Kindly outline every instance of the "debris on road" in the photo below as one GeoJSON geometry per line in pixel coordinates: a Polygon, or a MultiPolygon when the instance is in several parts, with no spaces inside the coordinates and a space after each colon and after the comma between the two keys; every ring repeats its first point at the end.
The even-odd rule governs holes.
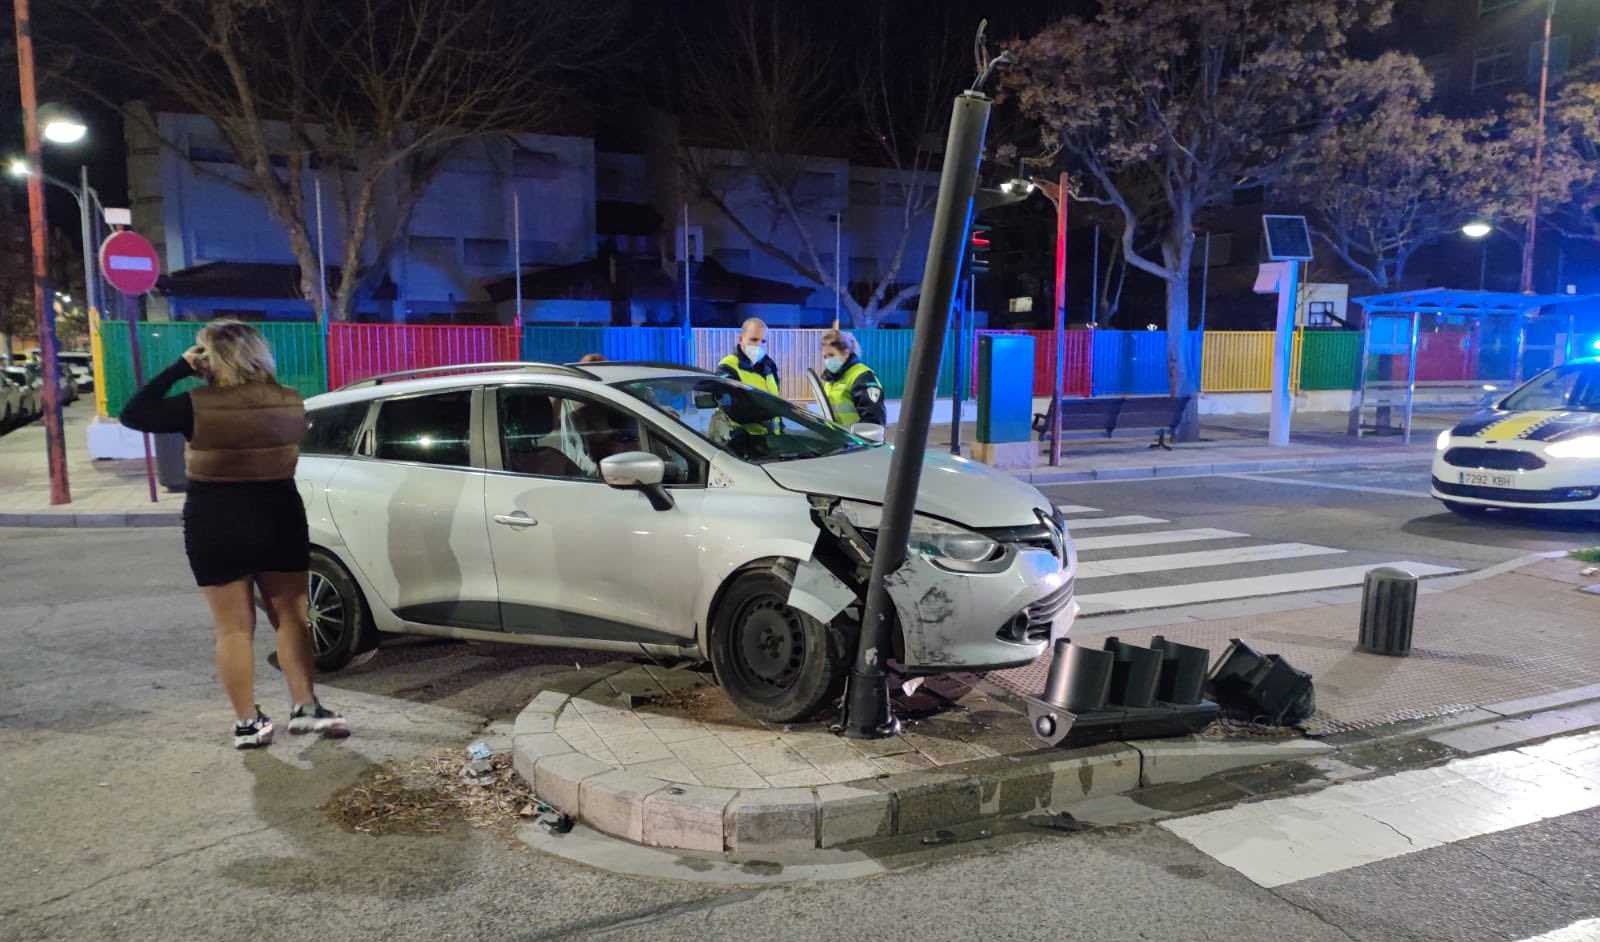
{"type": "Polygon", "coordinates": [[[488,759],[492,756],[494,751],[484,740],[479,740],[472,743],[467,749],[467,755],[469,760],[484,760],[488,759]]]}
{"type": "Polygon", "coordinates": [[[468,760],[459,748],[404,762],[388,762],[367,771],[360,779],[336,792],[321,808],[328,819],[344,830],[376,836],[400,833],[441,833],[462,823],[508,835],[523,820],[523,809],[540,806],[529,785],[514,772],[509,754],[497,754],[482,760],[468,760]],[[475,769],[469,778],[469,765],[475,769]]]}
{"type": "Polygon", "coordinates": [[[1052,830],[1073,833],[1090,830],[1093,826],[1077,819],[1070,813],[1065,810],[1048,815],[1035,815],[1024,818],[1024,822],[1030,826],[1052,830]]]}

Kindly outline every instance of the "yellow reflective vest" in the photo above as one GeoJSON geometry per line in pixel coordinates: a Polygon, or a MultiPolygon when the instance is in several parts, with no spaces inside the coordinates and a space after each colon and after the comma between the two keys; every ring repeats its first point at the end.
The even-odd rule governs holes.
{"type": "MultiPolygon", "coordinates": [[[[776,396],[780,396],[780,388],[775,365],[771,364],[770,358],[766,358],[755,368],[751,368],[738,352],[726,356],[719,361],[717,370],[720,374],[776,396]]],[[[764,423],[745,423],[740,426],[750,434],[767,434],[771,429],[764,423]]]]}
{"type": "Polygon", "coordinates": [[[881,387],[869,367],[856,359],[835,378],[831,378],[825,373],[823,377],[824,391],[837,424],[848,427],[861,421],[861,415],[855,400],[854,389],[865,375],[871,387],[881,387]]]}

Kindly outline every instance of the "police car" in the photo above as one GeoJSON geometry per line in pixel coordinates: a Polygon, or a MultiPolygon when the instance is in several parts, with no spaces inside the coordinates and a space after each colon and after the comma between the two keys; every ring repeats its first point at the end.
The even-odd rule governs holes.
{"type": "Polygon", "coordinates": [[[1432,494],[1450,510],[1463,515],[1478,515],[1493,507],[1565,511],[1600,511],[1600,357],[1571,361],[1542,372],[1490,408],[1472,416],[1438,435],[1432,473],[1432,494]]]}
{"type": "MultiPolygon", "coordinates": [[[[296,474],[311,530],[310,619],[318,668],[336,670],[373,646],[380,631],[708,660],[731,700],[752,717],[785,723],[812,715],[839,696],[854,653],[891,455],[879,427],[845,429],[776,396],[707,372],[679,366],[606,362],[580,365],[488,364],[377,377],[306,401],[308,428],[296,474]]],[[[909,540],[911,555],[889,589],[895,612],[892,658],[907,675],[1024,665],[1039,657],[1073,622],[1075,555],[1061,514],[1041,492],[1009,475],[949,454],[928,452],[909,540]]]]}

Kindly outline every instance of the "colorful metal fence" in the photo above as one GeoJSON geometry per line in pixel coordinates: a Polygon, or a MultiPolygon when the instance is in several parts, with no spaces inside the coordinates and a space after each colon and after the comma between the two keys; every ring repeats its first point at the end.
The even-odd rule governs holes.
{"type": "Polygon", "coordinates": [[[521,353],[517,327],[468,325],[355,324],[336,323],[329,326],[327,342],[329,355],[329,386],[336,388],[377,374],[430,367],[519,360],[521,353]]]}
{"type": "MultiPolygon", "coordinates": [[[[279,381],[298,390],[305,397],[325,392],[324,348],[318,325],[309,323],[260,323],[255,325],[265,337],[272,349],[278,370],[279,381]]],[[[101,321],[98,328],[103,368],[99,382],[105,386],[105,408],[108,415],[117,416],[136,388],[127,322],[101,321]]],[[[142,322],[137,326],[142,375],[147,379],[173,363],[194,343],[203,322],[175,321],[171,322],[142,322]]],[[[173,389],[180,392],[192,387],[196,381],[188,379],[173,389]]]]}
{"type": "MultiPolygon", "coordinates": [[[[687,362],[708,370],[736,347],[737,328],[698,328],[693,331],[692,357],[686,356],[685,337],[680,328],[558,327],[447,326],[394,324],[332,324],[324,345],[317,325],[308,323],[258,323],[273,346],[282,380],[309,395],[325,390],[324,375],[334,388],[379,373],[438,366],[519,359],[569,363],[596,352],[611,360],[687,362]]],[[[1165,333],[1146,331],[1075,330],[1066,332],[1065,395],[1160,395],[1168,390],[1165,333]]],[[[1270,390],[1272,332],[1212,332],[1191,334],[1186,345],[1189,369],[1200,374],[1202,391],[1220,393],[1270,390]]],[[[1292,375],[1305,390],[1349,389],[1354,385],[1362,337],[1355,331],[1297,331],[1292,375]]],[[[1481,369],[1493,369],[1496,351],[1484,349],[1480,365],[1477,339],[1463,333],[1424,333],[1419,351],[1419,379],[1471,378],[1481,369]]],[[[773,329],[768,332],[768,352],[779,368],[782,394],[799,401],[813,397],[804,373],[820,367],[821,329],[773,329]]],[[[914,332],[902,329],[855,330],[863,360],[876,371],[889,399],[902,397],[914,332]]],[[[115,416],[134,389],[126,322],[100,322],[95,334],[107,412],[115,416]]],[[[147,322],[139,325],[141,359],[147,376],[163,368],[192,343],[200,322],[147,322]]],[[[1034,395],[1047,397],[1054,379],[1054,345],[1051,331],[984,331],[1031,335],[1035,340],[1034,395]]],[[[954,390],[954,335],[945,342],[937,394],[946,397],[954,390]]],[[[976,365],[976,343],[967,353],[976,365]]]]}

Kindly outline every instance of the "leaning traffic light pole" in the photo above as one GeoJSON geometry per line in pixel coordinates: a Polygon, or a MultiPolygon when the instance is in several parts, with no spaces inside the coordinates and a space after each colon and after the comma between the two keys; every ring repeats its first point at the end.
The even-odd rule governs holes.
{"type": "Polygon", "coordinates": [[[857,653],[848,683],[843,731],[850,738],[869,739],[895,735],[900,726],[890,706],[886,661],[892,650],[894,614],[886,582],[903,566],[907,558],[909,533],[916,502],[951,302],[967,241],[974,193],[992,99],[980,92],[988,74],[1004,57],[985,64],[973,89],[961,93],[954,102],[915,325],[915,332],[866,597],[857,653]]]}

